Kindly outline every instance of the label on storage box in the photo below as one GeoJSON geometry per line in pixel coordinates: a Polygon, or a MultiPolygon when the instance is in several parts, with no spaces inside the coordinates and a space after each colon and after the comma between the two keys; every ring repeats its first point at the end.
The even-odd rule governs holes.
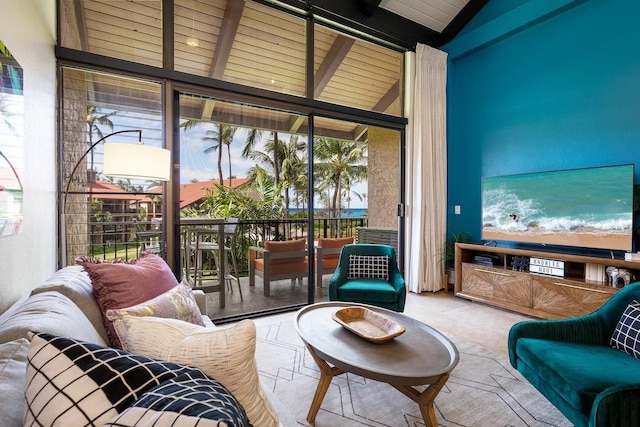
{"type": "Polygon", "coordinates": [[[535,273],[548,275],[560,277],[564,277],[564,261],[540,258],[531,257],[529,269],[531,273],[535,273]]]}

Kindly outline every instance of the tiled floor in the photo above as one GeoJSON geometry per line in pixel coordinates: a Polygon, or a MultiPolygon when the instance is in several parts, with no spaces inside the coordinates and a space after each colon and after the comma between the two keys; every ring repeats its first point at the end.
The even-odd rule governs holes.
{"type": "MultiPolygon", "coordinates": [[[[510,327],[517,322],[530,319],[525,316],[456,297],[450,292],[439,291],[435,293],[428,292],[417,294],[408,292],[405,313],[439,330],[477,343],[496,352],[507,354],[507,338],[510,327]]],[[[281,307],[298,307],[307,303],[307,283],[292,285],[290,281],[282,281],[272,287],[270,297],[264,297],[260,279],[256,280],[256,287],[250,289],[247,278],[242,278],[243,301],[240,301],[239,291],[234,283],[233,292],[226,293],[227,303],[224,309],[220,309],[218,293],[207,294],[207,307],[209,316],[213,319],[237,315],[242,313],[259,311],[281,307]]],[[[327,301],[326,284],[324,288],[317,288],[316,302],[327,301]]],[[[288,313],[254,318],[257,323],[270,321],[271,316],[289,316],[297,308],[292,308],[288,313]]],[[[326,275],[325,282],[329,279],[326,275]]]]}

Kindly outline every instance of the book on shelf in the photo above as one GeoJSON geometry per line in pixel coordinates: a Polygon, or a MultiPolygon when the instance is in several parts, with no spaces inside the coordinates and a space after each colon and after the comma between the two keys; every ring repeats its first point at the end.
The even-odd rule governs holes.
{"type": "Polygon", "coordinates": [[[587,263],[585,266],[585,281],[593,283],[602,283],[606,282],[605,267],[604,265],[587,263]]]}

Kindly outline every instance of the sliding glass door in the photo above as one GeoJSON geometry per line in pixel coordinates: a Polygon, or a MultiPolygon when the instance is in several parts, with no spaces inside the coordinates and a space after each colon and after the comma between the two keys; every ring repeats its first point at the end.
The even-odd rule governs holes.
{"type": "Polygon", "coordinates": [[[206,294],[210,317],[219,319],[307,304],[309,300],[308,263],[309,257],[308,170],[308,119],[301,114],[231,102],[193,94],[182,93],[179,98],[180,112],[179,126],[180,184],[179,190],[182,269],[185,278],[196,288],[202,286],[205,291],[217,289],[206,294]],[[220,227],[220,222],[228,223],[238,221],[231,233],[223,237],[225,249],[221,259],[219,236],[207,237],[205,242],[197,242],[196,229],[220,227]],[[225,262],[224,289],[217,288],[221,262],[225,262]]]}

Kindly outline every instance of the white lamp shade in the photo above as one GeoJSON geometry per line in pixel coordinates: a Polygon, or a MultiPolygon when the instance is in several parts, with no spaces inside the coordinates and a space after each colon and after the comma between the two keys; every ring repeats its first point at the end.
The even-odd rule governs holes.
{"type": "Polygon", "coordinates": [[[115,176],[127,178],[168,181],[170,177],[171,161],[170,151],[166,149],[140,144],[112,143],[105,143],[104,148],[104,165],[103,174],[110,176],[115,176]]]}

